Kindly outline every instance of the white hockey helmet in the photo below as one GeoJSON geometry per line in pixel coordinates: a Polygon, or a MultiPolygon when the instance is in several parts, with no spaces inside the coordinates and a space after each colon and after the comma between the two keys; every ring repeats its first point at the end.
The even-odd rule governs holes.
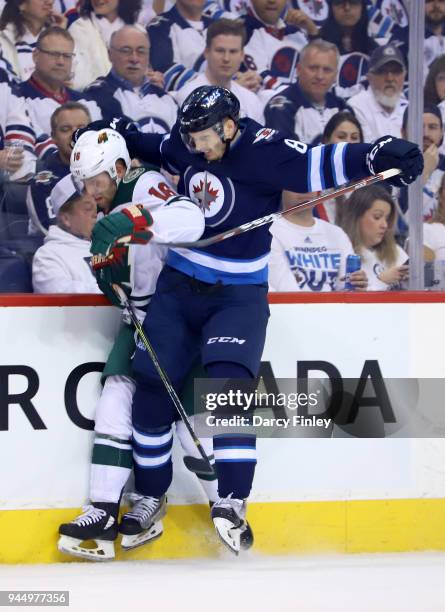
{"type": "Polygon", "coordinates": [[[122,159],[126,165],[128,173],[130,169],[130,158],[125,139],[116,131],[110,128],[106,128],[98,131],[88,131],[82,134],[76,142],[71,154],[70,163],[70,170],[75,180],[81,182],[86,179],[94,177],[103,172],[107,172],[111,178],[118,184],[119,180],[116,169],[116,164],[117,160],[122,159]]]}

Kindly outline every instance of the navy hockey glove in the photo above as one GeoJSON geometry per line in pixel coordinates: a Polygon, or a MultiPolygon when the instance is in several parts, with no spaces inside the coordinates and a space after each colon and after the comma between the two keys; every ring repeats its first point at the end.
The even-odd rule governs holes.
{"type": "Polygon", "coordinates": [[[414,143],[401,139],[390,136],[384,136],[376,141],[367,156],[366,160],[369,171],[373,175],[392,168],[400,168],[401,174],[388,180],[389,183],[397,187],[402,187],[411,183],[422,173],[424,165],[423,155],[418,146],[414,143]]]}
{"type": "Polygon", "coordinates": [[[98,131],[109,128],[114,129],[125,138],[129,134],[139,131],[136,123],[127,117],[123,116],[118,118],[113,118],[111,121],[101,120],[94,121],[83,128],[78,129],[73,132],[71,142],[71,147],[73,147],[81,135],[86,132],[91,130],[98,131]]]}

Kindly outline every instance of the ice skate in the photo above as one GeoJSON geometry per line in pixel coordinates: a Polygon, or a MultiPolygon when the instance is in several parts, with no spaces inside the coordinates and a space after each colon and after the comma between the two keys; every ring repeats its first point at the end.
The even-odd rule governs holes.
{"type": "Polygon", "coordinates": [[[132,509],[123,516],[119,528],[119,532],[123,535],[121,545],[124,550],[129,550],[144,544],[161,536],[163,532],[163,527],[161,519],[166,515],[166,499],[165,495],[160,498],[148,497],[139,497],[132,509]]]}
{"type": "Polygon", "coordinates": [[[83,513],[70,522],[60,525],[59,530],[60,537],[58,541],[58,548],[61,552],[95,561],[113,560],[115,556],[114,541],[118,534],[117,524],[118,504],[97,502],[83,507],[83,513]],[[94,548],[84,545],[89,541],[95,544],[94,548]]]}
{"type": "Polygon", "coordinates": [[[214,504],[211,511],[211,515],[218,535],[222,541],[231,551],[238,555],[240,549],[247,550],[253,543],[253,532],[245,519],[246,511],[246,501],[239,499],[233,499],[230,494],[227,498],[222,498],[214,504]]]}

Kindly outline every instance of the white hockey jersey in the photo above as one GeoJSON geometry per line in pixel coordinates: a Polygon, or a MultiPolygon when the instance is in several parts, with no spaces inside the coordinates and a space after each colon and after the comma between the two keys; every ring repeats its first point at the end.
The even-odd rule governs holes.
{"type": "Polygon", "coordinates": [[[247,42],[245,46],[245,55],[244,62],[247,68],[257,71],[263,78],[263,87],[267,90],[276,90],[281,87],[288,85],[296,80],[296,74],[295,70],[300,51],[308,42],[306,35],[301,29],[286,25],[281,19],[276,27],[270,27],[265,24],[254,15],[252,9],[243,19],[247,34],[247,42]]]}
{"type": "Polygon", "coordinates": [[[11,178],[13,181],[19,179],[29,174],[34,174],[35,168],[35,145],[36,137],[24,99],[20,97],[16,88],[10,81],[6,72],[0,69],[0,149],[4,149],[6,141],[11,141],[24,147],[25,160],[23,165],[11,178]]]}
{"type": "Polygon", "coordinates": [[[190,241],[197,240],[204,231],[204,214],[198,205],[185,196],[176,198],[177,194],[175,190],[167,181],[165,177],[156,168],[143,167],[130,170],[120,183],[110,214],[117,212],[133,204],[141,204],[151,212],[154,222],[151,229],[155,237],[146,245],[129,245],[128,261],[130,265],[130,272],[129,283],[132,288],[131,298],[138,309],[144,309],[155,289],[158,276],[164,264],[168,249],[161,243],[176,241],[190,241]]]}

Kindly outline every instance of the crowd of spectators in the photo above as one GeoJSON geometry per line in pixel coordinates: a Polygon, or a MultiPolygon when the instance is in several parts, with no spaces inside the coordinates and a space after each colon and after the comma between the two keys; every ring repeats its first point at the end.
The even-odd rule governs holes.
{"type": "MultiPolygon", "coordinates": [[[[144,132],[168,133],[176,119],[178,108],[194,88],[207,84],[223,86],[233,91],[240,100],[241,114],[306,143],[371,142],[386,134],[405,138],[409,104],[407,83],[408,17],[404,0],[126,0],[0,0],[0,292],[31,291],[31,269],[36,291],[57,291],[57,283],[42,280],[42,266],[57,252],[61,241],[66,274],[70,275],[69,256],[87,258],[89,235],[95,216],[90,214],[91,202],[72,193],[69,170],[71,132],[93,120],[124,115],[137,122],[144,132]]],[[[383,186],[320,204],[313,209],[286,217],[272,226],[271,291],[328,291],[344,289],[346,255],[356,252],[362,257],[362,271],[351,279],[355,290],[400,289],[409,272],[405,247],[409,202],[405,189],[391,191],[383,186]]],[[[445,113],[445,0],[425,0],[425,20],[423,148],[426,166],[422,179],[426,262],[445,260],[444,197],[445,147],[443,136],[445,113]]],[[[79,291],[75,275],[86,271],[74,262],[72,282],[60,282],[59,291],[79,291]]],[[[283,193],[284,209],[314,195],[283,193]]],[[[83,286],[96,293],[93,275],[83,286]]]]}

